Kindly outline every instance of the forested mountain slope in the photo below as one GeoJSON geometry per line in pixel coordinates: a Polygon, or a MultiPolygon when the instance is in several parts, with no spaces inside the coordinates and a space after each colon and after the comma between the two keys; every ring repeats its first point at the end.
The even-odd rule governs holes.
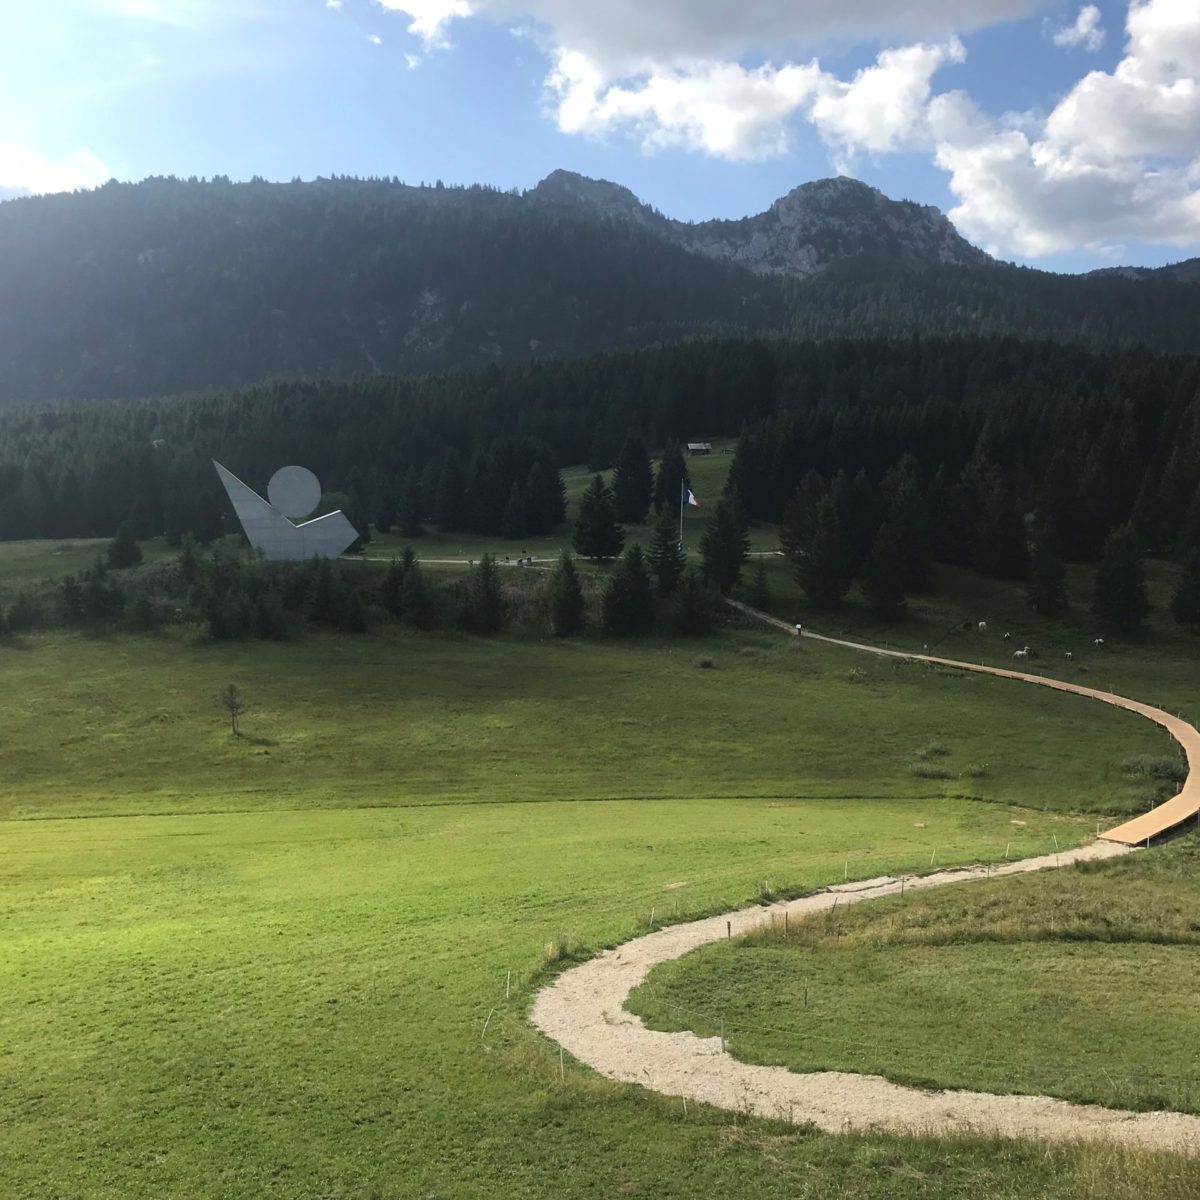
{"type": "Polygon", "coordinates": [[[803,184],[758,217],[690,224],[669,220],[618,185],[557,172],[524,196],[482,188],[409,187],[396,181],[336,179],[280,184],[157,180],[0,204],[0,405],[49,399],[116,398],[243,386],[275,378],[344,378],[502,365],[724,332],[810,337],[1017,334],[1103,347],[1121,343],[1187,352],[1200,350],[1200,271],[1194,261],[1157,271],[1117,270],[1067,277],[998,263],[962,239],[938,210],[893,200],[851,179],[803,184]]]}
{"type": "Polygon", "coordinates": [[[743,270],[694,255],[639,228],[485,189],[414,188],[386,181],[335,180],[304,184],[229,184],[155,180],[136,185],[110,184],[96,191],[0,203],[0,403],[48,398],[117,397],[246,384],[277,376],[347,377],[356,374],[417,373],[647,342],[720,325],[756,331],[783,324],[783,302],[776,288],[743,270]]]}

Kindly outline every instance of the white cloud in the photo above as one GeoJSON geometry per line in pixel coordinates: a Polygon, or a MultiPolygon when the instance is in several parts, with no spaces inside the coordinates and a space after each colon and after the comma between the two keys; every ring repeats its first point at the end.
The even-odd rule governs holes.
{"type": "Polygon", "coordinates": [[[377,0],[384,9],[403,13],[411,19],[407,30],[429,46],[444,46],[446,42],[446,28],[454,21],[469,17],[477,11],[476,5],[469,0],[377,0]]]}
{"type": "Polygon", "coordinates": [[[951,214],[965,234],[1016,253],[1033,256],[1081,246],[1099,250],[1118,242],[1139,241],[1182,246],[1200,244],[1200,9],[1190,0],[1134,0],[1127,16],[1128,39],[1124,56],[1111,73],[1091,71],[1057,105],[1040,128],[991,122],[961,93],[938,97],[930,106],[938,164],[951,173],[950,186],[961,202],[951,214]]]}
{"type": "Polygon", "coordinates": [[[41,155],[13,141],[0,141],[0,192],[9,195],[39,194],[68,191],[97,186],[112,177],[113,172],[89,150],[82,148],[78,149],[65,159],[56,161],[41,155]]]}
{"type": "MultiPolygon", "coordinates": [[[[738,0],[384,0],[377,3],[409,16],[409,30],[429,48],[444,44],[450,24],[475,15],[502,21],[536,38],[554,64],[546,82],[550,113],[564,132],[583,135],[632,134],[647,150],[678,147],[737,161],[785,154],[797,121],[811,122],[843,168],[856,154],[925,149],[949,175],[959,205],[951,214],[966,234],[1003,253],[1035,256],[1075,247],[1099,248],[1136,240],[1184,246],[1200,243],[1200,7],[1198,0],[1129,0],[1125,54],[1113,70],[1087,73],[1050,112],[987,116],[963,92],[933,93],[936,72],[966,57],[958,33],[1030,14],[1038,0],[738,0]],[[892,40],[871,65],[844,80],[825,70],[812,51],[832,43],[892,40]]],[[[1070,26],[1052,33],[1055,43],[1096,50],[1105,38],[1098,6],[1087,3],[1070,26]]]]}
{"type": "Polygon", "coordinates": [[[942,45],[916,45],[881,52],[874,65],[857,73],[849,83],[825,74],[821,92],[807,113],[826,141],[852,152],[862,149],[878,154],[917,146],[928,139],[926,115],[933,73],[946,62],[962,62],[966,56],[963,46],[956,37],[942,45]]]}
{"type": "Polygon", "coordinates": [[[1089,4],[1081,8],[1073,25],[1062,28],[1053,33],[1052,40],[1055,45],[1066,47],[1081,46],[1091,52],[1096,52],[1101,48],[1105,40],[1105,32],[1101,24],[1101,13],[1095,5],[1089,4]]]}

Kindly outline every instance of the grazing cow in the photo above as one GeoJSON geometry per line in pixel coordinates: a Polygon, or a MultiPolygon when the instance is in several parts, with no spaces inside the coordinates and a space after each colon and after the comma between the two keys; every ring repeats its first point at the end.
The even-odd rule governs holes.
{"type": "Polygon", "coordinates": [[[978,633],[986,633],[988,628],[987,621],[979,621],[977,627],[978,633]]]}
{"type": "Polygon", "coordinates": [[[1011,641],[1011,633],[1006,631],[1003,635],[1002,639],[1005,643],[1011,641]]]}
{"type": "Polygon", "coordinates": [[[1104,638],[1095,638],[1093,645],[1097,648],[1102,648],[1104,645],[1104,638]]]}
{"type": "Polygon", "coordinates": [[[1064,658],[1069,661],[1073,661],[1073,652],[1067,650],[1064,654],[1064,658]]]}
{"type": "Polygon", "coordinates": [[[1025,649],[1019,649],[1014,652],[1012,656],[1014,660],[1027,660],[1029,657],[1029,652],[1025,649]]]}
{"type": "Polygon", "coordinates": [[[1038,652],[1030,646],[1027,645],[1023,647],[1027,657],[1031,659],[1037,659],[1041,657],[1038,652]]]}

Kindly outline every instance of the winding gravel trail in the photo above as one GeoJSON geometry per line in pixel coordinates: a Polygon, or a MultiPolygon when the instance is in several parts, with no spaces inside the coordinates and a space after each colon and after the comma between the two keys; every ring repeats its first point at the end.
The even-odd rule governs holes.
{"type": "MultiPolygon", "coordinates": [[[[812,1124],[827,1132],[882,1131],[911,1135],[961,1132],[1062,1141],[1098,1140],[1190,1154],[1200,1153],[1200,1117],[1170,1112],[1137,1113],[1039,1096],[999,1095],[961,1090],[931,1092],[895,1084],[881,1077],[841,1072],[794,1073],[786,1069],[738,1062],[723,1049],[721,1038],[651,1031],[624,1007],[629,995],[654,967],[730,935],[738,936],[782,913],[801,916],[892,894],[1045,869],[1129,853],[1132,846],[1196,813],[1200,772],[1193,770],[1182,792],[1160,810],[1108,832],[1105,839],[1071,851],[989,868],[976,867],[902,879],[887,877],[830,887],[812,896],[670,927],[638,938],[564,972],[538,994],[531,1010],[531,1022],[580,1061],[609,1078],[747,1114],[812,1124]]],[[[1021,680],[1079,694],[1137,712],[1167,728],[1183,745],[1191,767],[1200,766],[1200,732],[1173,715],[1109,693],[1024,673],[820,638],[874,654],[917,659],[1021,680]]],[[[794,635],[796,630],[755,610],[746,611],[794,635]]]]}
{"type": "MultiPolygon", "coordinates": [[[[606,1077],[738,1112],[814,1125],[827,1132],[884,1131],[909,1135],[960,1132],[1064,1141],[1107,1140],[1140,1147],[1188,1153],[1200,1153],[1200,1117],[1167,1112],[1136,1113],[1038,1096],[999,1095],[961,1090],[930,1092],[895,1084],[881,1077],[840,1072],[794,1073],[784,1068],[741,1063],[722,1049],[721,1039],[652,1031],[624,1007],[628,997],[654,967],[732,934],[736,936],[771,920],[772,914],[806,915],[900,892],[902,879],[883,877],[834,887],[788,903],[752,907],[733,913],[667,928],[636,939],[564,972],[537,995],[530,1015],[534,1025],[578,1059],[606,1077]]],[[[1073,851],[999,866],[947,871],[903,880],[904,889],[918,890],[1121,855],[1133,851],[1118,843],[1098,841],[1073,851]]]]}

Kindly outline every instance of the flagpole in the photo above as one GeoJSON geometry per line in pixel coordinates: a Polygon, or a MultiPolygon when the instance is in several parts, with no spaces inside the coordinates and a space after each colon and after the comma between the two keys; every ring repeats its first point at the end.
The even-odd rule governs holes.
{"type": "Polygon", "coordinates": [[[684,485],[681,479],[680,486],[680,527],[679,544],[681,552],[683,552],[683,524],[684,502],[684,485]]]}

